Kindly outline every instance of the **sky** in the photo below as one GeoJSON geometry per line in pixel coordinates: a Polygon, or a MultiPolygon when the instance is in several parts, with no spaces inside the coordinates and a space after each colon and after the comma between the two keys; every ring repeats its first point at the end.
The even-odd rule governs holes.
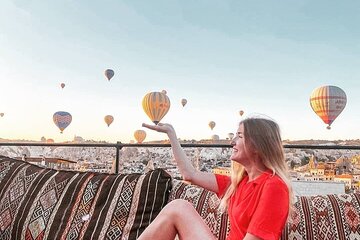
{"type": "Polygon", "coordinates": [[[304,139],[344,140],[349,139],[359,139],[360,123],[360,2],[356,0],[335,1],[321,0],[286,1],[270,0],[249,1],[235,0],[152,1],[108,0],[101,1],[67,0],[42,1],[38,0],[0,0],[0,111],[5,114],[0,120],[0,138],[40,140],[42,136],[53,139],[57,142],[72,140],[75,135],[88,139],[127,143],[133,139],[134,130],[143,129],[148,133],[145,141],[166,139],[166,135],[142,128],[141,123],[152,123],[142,109],[142,98],[149,92],[166,90],[171,102],[170,110],[161,122],[169,122],[176,128],[179,139],[209,139],[214,133],[225,139],[229,132],[236,132],[240,119],[239,110],[245,111],[243,117],[265,115],[277,121],[281,128],[283,139],[297,140],[304,139]],[[309,98],[314,89],[324,85],[336,85],[347,93],[347,105],[329,130],[310,107],[309,98]],[[72,123],[61,133],[52,121],[53,114],[58,111],[66,111],[72,114],[72,123]],[[104,70],[109,68],[115,70],[115,75],[109,82],[104,75],[104,70]],[[114,115],[114,122],[108,127],[103,120],[106,114],[114,115]],[[209,121],[216,121],[216,126],[212,131],[208,126],[209,121]],[[184,108],[179,101],[185,97],[189,102],[184,108]],[[61,82],[67,84],[63,90],[60,86],[61,82]]]}

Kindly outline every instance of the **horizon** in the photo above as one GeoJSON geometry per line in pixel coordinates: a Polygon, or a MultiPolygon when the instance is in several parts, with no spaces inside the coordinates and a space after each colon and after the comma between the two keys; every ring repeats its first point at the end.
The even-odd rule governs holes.
{"type": "Polygon", "coordinates": [[[215,134],[224,139],[230,133],[236,131],[238,123],[245,117],[261,114],[273,118],[280,126],[283,139],[301,140],[314,139],[333,141],[337,139],[359,139],[360,108],[355,104],[360,102],[360,30],[357,25],[360,20],[360,2],[349,0],[346,4],[322,0],[318,1],[287,2],[280,4],[274,0],[256,2],[242,1],[195,1],[190,4],[182,1],[163,2],[159,1],[145,2],[119,1],[111,0],[106,3],[90,3],[85,0],[56,2],[5,0],[0,3],[0,43],[2,47],[0,58],[0,79],[1,83],[0,106],[0,138],[9,139],[31,139],[36,142],[42,137],[53,139],[57,142],[71,141],[74,135],[97,141],[118,142],[131,142],[135,130],[142,129],[148,134],[144,142],[165,139],[165,135],[141,127],[142,122],[151,123],[141,107],[142,98],[149,92],[166,90],[171,102],[171,108],[162,121],[173,124],[180,139],[208,139],[215,134]],[[328,131],[325,124],[311,109],[309,98],[314,89],[324,85],[334,85],[343,89],[347,96],[347,105],[328,131]],[[58,111],[66,111],[72,114],[72,123],[61,133],[52,121],[53,114],[58,111]],[[115,71],[114,77],[108,82],[103,72],[109,68],[115,71]],[[114,122],[108,127],[104,121],[104,115],[114,115],[114,122]],[[212,131],[208,126],[209,121],[216,121],[216,126],[212,131]],[[187,103],[183,108],[181,98],[187,99],[187,103]],[[240,110],[245,111],[244,116],[239,115],[240,110]]]}
{"type": "MultiPolygon", "coordinates": [[[[330,142],[349,142],[356,141],[360,143],[360,138],[356,139],[336,139],[332,140],[320,139],[298,139],[294,140],[290,139],[282,139],[282,143],[291,142],[313,141],[315,142],[319,141],[330,142]]],[[[0,143],[19,143],[34,142],[39,143],[43,142],[45,144],[51,145],[52,143],[49,143],[45,141],[32,139],[5,139],[0,137],[0,143]]],[[[169,139],[146,140],[146,138],[142,143],[138,143],[133,139],[128,142],[124,142],[118,141],[124,144],[144,144],[158,142],[169,142],[169,139]]],[[[183,139],[179,138],[180,141],[188,142],[192,142],[194,140],[197,142],[206,141],[222,142],[226,141],[230,141],[230,139],[226,138],[220,138],[219,140],[215,140],[215,141],[210,138],[206,139],[198,139],[200,140],[193,139],[183,139]]],[[[109,142],[105,140],[83,139],[82,143],[91,142],[103,142],[111,144],[115,144],[118,142],[109,142]]],[[[53,143],[59,143],[78,142],[80,142],[74,139],[76,137],[82,137],[80,136],[74,136],[73,140],[67,140],[59,142],[54,141],[53,143]]]]}

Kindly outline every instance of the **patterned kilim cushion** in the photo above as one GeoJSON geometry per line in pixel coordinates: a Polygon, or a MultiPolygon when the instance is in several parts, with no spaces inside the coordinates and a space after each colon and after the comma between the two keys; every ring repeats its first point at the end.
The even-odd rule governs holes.
{"type": "MultiPolygon", "coordinates": [[[[335,195],[330,195],[308,196],[297,197],[292,218],[283,231],[281,239],[284,240],[339,240],[360,240],[360,194],[349,194],[335,195]]],[[[174,179],[173,181],[173,188],[170,194],[169,201],[180,198],[187,200],[192,203],[215,235],[221,240],[225,239],[230,226],[226,214],[221,214],[218,210],[219,200],[215,194],[196,186],[184,183],[174,179]]]]}
{"type": "Polygon", "coordinates": [[[0,156],[0,240],[15,239],[37,240],[46,239],[136,239],[155,217],[167,202],[172,178],[164,171],[159,169],[143,175],[138,174],[116,175],[87,172],[86,173],[54,170],[41,168],[25,162],[11,159],[0,156]]]}
{"type": "Polygon", "coordinates": [[[205,221],[210,228],[214,235],[215,235],[220,239],[226,239],[226,235],[229,230],[228,214],[219,212],[219,208],[220,201],[216,194],[212,192],[196,186],[195,185],[191,185],[175,179],[173,179],[172,182],[173,186],[169,197],[169,201],[176,199],[184,199],[192,203],[197,211],[205,221]]]}
{"type": "Polygon", "coordinates": [[[297,197],[297,200],[295,204],[295,210],[292,218],[292,222],[288,224],[283,232],[282,239],[300,240],[301,239],[306,240],[310,239],[317,240],[323,240],[327,239],[336,240],[342,240],[355,239],[360,240],[360,194],[344,194],[340,195],[325,195],[301,197],[297,197]]]}

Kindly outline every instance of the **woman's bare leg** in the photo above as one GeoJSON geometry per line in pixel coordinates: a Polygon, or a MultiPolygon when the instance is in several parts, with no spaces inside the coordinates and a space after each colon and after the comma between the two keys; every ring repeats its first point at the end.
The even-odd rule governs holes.
{"type": "Polygon", "coordinates": [[[176,200],[172,201],[166,205],[155,219],[145,230],[138,239],[141,240],[173,240],[178,233],[180,240],[212,240],[216,239],[204,221],[189,202],[181,199],[176,200]]]}

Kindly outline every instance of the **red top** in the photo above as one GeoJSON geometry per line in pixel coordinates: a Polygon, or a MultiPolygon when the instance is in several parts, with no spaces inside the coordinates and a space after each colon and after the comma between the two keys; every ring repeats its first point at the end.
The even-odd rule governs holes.
{"type": "MultiPolygon", "coordinates": [[[[234,240],[243,239],[247,233],[251,233],[253,235],[263,239],[274,239],[278,240],[285,225],[289,209],[289,200],[288,189],[284,182],[276,175],[273,176],[271,171],[266,171],[252,181],[248,182],[248,177],[247,175],[241,180],[235,193],[231,198],[229,203],[228,210],[231,229],[227,239],[230,240],[234,240]]],[[[219,190],[218,195],[220,198],[224,194],[231,181],[229,176],[215,174],[219,190]]]]}

